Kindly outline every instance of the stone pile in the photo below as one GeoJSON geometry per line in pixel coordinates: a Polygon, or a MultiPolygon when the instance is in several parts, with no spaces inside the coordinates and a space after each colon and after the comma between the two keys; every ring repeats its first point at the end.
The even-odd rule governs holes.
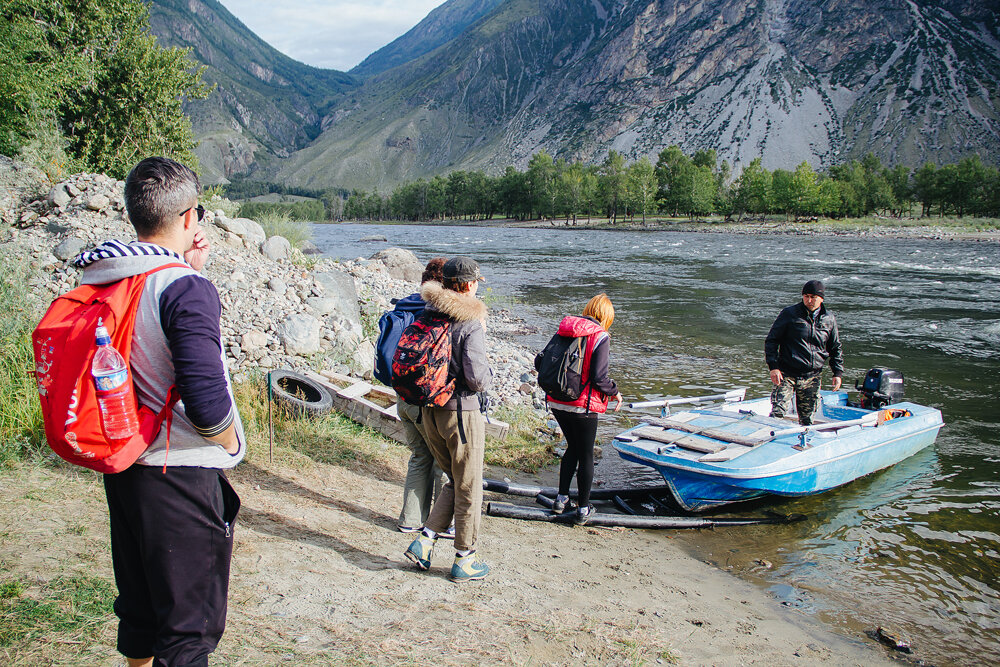
{"type": "MultiPolygon", "coordinates": [[[[255,220],[228,217],[221,207],[207,211],[202,225],[213,251],[203,272],[217,286],[222,303],[222,331],[230,372],[238,379],[271,369],[322,370],[327,368],[371,379],[378,318],[396,299],[415,292],[423,266],[411,252],[398,248],[384,249],[371,258],[341,262],[304,255],[279,236],[269,236],[255,220]]],[[[19,169],[8,160],[0,160],[0,214],[6,224],[0,224],[0,255],[27,260],[33,270],[30,289],[42,304],[78,285],[80,273],[72,264],[73,257],[107,239],[134,240],[135,236],[124,208],[124,183],[101,174],[77,174],[47,189],[39,173],[19,169]]],[[[496,402],[544,408],[543,399],[535,382],[531,352],[507,339],[518,321],[507,311],[492,312],[488,325],[487,344],[495,378],[492,394],[496,402]]]]}

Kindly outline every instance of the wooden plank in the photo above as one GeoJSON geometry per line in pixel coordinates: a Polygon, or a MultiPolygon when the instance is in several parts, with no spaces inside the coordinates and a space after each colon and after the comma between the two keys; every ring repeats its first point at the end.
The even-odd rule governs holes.
{"type": "Polygon", "coordinates": [[[753,448],[740,445],[734,445],[717,452],[708,453],[698,458],[698,462],[723,462],[731,460],[741,455],[753,450],[753,448]]]}
{"type": "Polygon", "coordinates": [[[721,451],[727,447],[725,443],[712,442],[690,435],[683,435],[671,434],[667,430],[656,427],[641,427],[631,432],[646,439],[671,445],[676,445],[684,448],[707,453],[721,451]]]}
{"type": "MultiPolygon", "coordinates": [[[[751,447],[756,446],[771,439],[769,434],[764,438],[757,438],[736,434],[719,428],[709,427],[700,427],[670,419],[654,419],[647,420],[650,425],[670,429],[679,430],[725,442],[735,443],[751,447]]],[[[755,433],[763,433],[763,429],[759,429],[755,433]]]]}
{"type": "Polygon", "coordinates": [[[372,390],[372,386],[366,382],[359,382],[351,386],[336,391],[341,396],[345,398],[355,399],[360,398],[367,394],[372,390]]]}
{"type": "MultiPolygon", "coordinates": [[[[365,398],[369,394],[376,393],[395,401],[396,393],[390,388],[374,386],[364,381],[332,371],[323,371],[322,375],[310,372],[303,373],[330,391],[336,409],[352,420],[370,427],[399,442],[404,442],[405,437],[395,403],[386,407],[365,398]]],[[[510,424],[491,416],[485,427],[486,435],[498,440],[505,440],[510,430],[510,424]]]]}

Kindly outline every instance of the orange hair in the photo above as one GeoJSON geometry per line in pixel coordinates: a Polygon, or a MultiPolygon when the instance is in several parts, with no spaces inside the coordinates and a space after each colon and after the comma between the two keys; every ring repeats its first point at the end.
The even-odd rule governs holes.
{"type": "Polygon", "coordinates": [[[615,311],[612,302],[605,293],[601,293],[591,299],[584,309],[582,315],[586,317],[591,317],[599,322],[604,329],[608,330],[614,321],[615,315],[615,311]]]}

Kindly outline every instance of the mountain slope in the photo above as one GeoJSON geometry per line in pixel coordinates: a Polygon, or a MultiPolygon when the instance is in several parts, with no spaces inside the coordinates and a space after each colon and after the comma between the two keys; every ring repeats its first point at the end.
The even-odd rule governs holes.
{"type": "Polygon", "coordinates": [[[324,121],[325,132],[311,145],[278,164],[275,178],[313,186],[330,184],[385,188],[403,180],[463,167],[498,169],[509,163],[522,166],[541,148],[559,157],[600,162],[611,148],[632,159],[650,155],[675,142],[688,152],[709,147],[738,166],[762,155],[765,166],[790,168],[805,159],[818,168],[872,151],[888,162],[916,165],[926,160],[952,161],[975,151],[990,162],[1000,161],[1000,41],[995,4],[960,0],[754,0],[508,0],[439,48],[368,79],[324,121]]]}
{"type": "Polygon", "coordinates": [[[420,23],[403,35],[371,55],[349,72],[360,77],[368,77],[413,60],[452,40],[464,31],[472,24],[501,4],[502,0],[451,0],[440,5],[429,13],[420,23]]]}
{"type": "Polygon", "coordinates": [[[161,44],[192,48],[192,58],[207,66],[203,79],[218,86],[208,99],[186,102],[185,111],[190,115],[199,145],[197,150],[203,181],[208,184],[222,182],[232,175],[247,172],[258,162],[266,163],[270,156],[285,156],[307,144],[321,132],[321,120],[335,97],[357,85],[356,79],[346,73],[307,66],[282,54],[261,40],[215,0],[154,0],[150,8],[150,25],[161,44]]]}

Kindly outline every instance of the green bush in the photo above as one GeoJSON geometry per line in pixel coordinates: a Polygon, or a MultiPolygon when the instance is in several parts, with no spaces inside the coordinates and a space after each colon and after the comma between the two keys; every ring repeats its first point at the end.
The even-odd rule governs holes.
{"type": "Polygon", "coordinates": [[[168,155],[195,167],[194,142],[190,120],[182,111],[183,101],[207,97],[211,89],[200,81],[205,67],[194,67],[186,49],[161,47],[150,32],[148,7],[140,0],[6,0],[0,6],[0,154],[13,155],[39,141],[55,146],[85,163],[89,169],[122,179],[138,160],[149,155],[168,155]],[[56,144],[50,143],[50,128],[55,129],[56,144]]]}

